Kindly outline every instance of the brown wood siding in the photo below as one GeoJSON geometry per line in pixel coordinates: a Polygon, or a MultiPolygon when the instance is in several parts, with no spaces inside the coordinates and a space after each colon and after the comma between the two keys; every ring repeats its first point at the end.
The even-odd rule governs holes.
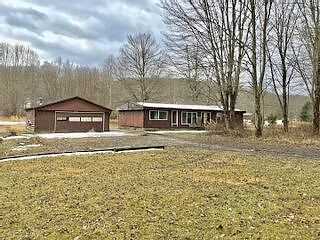
{"type": "Polygon", "coordinates": [[[80,99],[70,99],[72,100],[62,102],[47,106],[45,106],[40,110],[57,111],[68,111],[87,112],[106,112],[106,109],[90,103],[82,100],[80,99]]]}
{"type": "Polygon", "coordinates": [[[144,113],[142,110],[138,110],[136,111],[119,111],[118,118],[118,123],[119,127],[133,127],[144,128],[144,113]]]}
{"type": "Polygon", "coordinates": [[[54,112],[52,111],[41,111],[35,110],[35,132],[39,133],[44,132],[54,132],[54,112]]]}
{"type": "Polygon", "coordinates": [[[105,118],[104,131],[109,131],[110,129],[109,123],[110,121],[110,113],[112,112],[105,112],[105,118]]]}
{"type": "Polygon", "coordinates": [[[150,110],[159,110],[157,109],[146,109],[145,111],[144,109],[144,114],[145,128],[157,128],[166,129],[171,128],[171,110],[167,109],[161,110],[162,111],[167,111],[168,113],[168,119],[166,120],[150,120],[149,118],[149,114],[150,110]]]}
{"type": "Polygon", "coordinates": [[[99,132],[103,131],[103,123],[104,125],[104,130],[109,132],[109,122],[111,110],[87,101],[80,98],[73,98],[69,100],[66,100],[30,110],[27,110],[27,119],[31,121],[34,119],[35,132],[82,132],[95,131],[99,132]],[[59,116],[64,116],[68,117],[72,116],[87,117],[102,117],[102,119],[105,114],[105,121],[99,122],[81,122],[59,121],[55,121],[56,114],[59,116]]]}

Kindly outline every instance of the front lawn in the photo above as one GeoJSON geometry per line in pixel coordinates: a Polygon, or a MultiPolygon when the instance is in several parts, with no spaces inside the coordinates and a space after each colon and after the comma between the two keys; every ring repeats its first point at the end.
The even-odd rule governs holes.
{"type": "Polygon", "coordinates": [[[198,150],[190,151],[168,150],[161,152],[133,153],[128,154],[54,158],[32,161],[0,163],[0,239],[7,239],[222,239],[320,239],[320,162],[316,161],[257,157],[228,153],[220,153],[198,150]]]}

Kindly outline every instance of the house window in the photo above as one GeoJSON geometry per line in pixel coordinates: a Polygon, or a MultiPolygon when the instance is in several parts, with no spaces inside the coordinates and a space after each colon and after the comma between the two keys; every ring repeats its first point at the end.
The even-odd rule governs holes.
{"type": "Polygon", "coordinates": [[[92,122],[92,118],[90,117],[81,117],[81,122],[92,122]]]}
{"type": "Polygon", "coordinates": [[[103,120],[103,118],[101,117],[92,117],[92,122],[102,122],[103,120]]]}
{"type": "Polygon", "coordinates": [[[159,120],[167,120],[168,118],[168,112],[166,111],[159,111],[159,120]]]}
{"type": "Polygon", "coordinates": [[[80,122],[80,117],[69,117],[69,121],[72,122],[80,122]]]}
{"type": "Polygon", "coordinates": [[[167,120],[168,118],[168,113],[167,111],[151,110],[149,112],[149,120],[167,120]]]}
{"type": "Polygon", "coordinates": [[[63,116],[59,116],[55,119],[58,121],[67,121],[68,119],[68,117],[63,116]]]}
{"type": "Polygon", "coordinates": [[[188,124],[187,121],[187,117],[188,113],[186,112],[182,112],[181,114],[181,118],[182,124],[186,124],[184,125],[188,124]]]}
{"type": "Polygon", "coordinates": [[[197,122],[197,113],[195,112],[182,112],[181,115],[181,120],[183,125],[189,125],[196,124],[197,122]]]}

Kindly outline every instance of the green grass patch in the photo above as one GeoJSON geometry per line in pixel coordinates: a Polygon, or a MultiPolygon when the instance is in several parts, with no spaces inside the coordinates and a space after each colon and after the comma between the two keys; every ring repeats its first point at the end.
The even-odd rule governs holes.
{"type": "Polygon", "coordinates": [[[170,150],[162,152],[97,156],[67,157],[0,164],[0,236],[4,239],[185,239],[320,239],[320,162],[286,159],[255,157],[229,153],[218,153],[207,151],[189,151],[170,150]]]}

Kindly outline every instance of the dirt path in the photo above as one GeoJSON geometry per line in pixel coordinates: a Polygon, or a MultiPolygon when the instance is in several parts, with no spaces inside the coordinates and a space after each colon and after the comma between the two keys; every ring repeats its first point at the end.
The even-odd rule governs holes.
{"type": "Polygon", "coordinates": [[[283,156],[292,158],[307,159],[320,160],[320,149],[308,147],[300,147],[281,145],[268,145],[264,144],[258,145],[251,145],[247,143],[240,144],[238,143],[232,143],[229,141],[223,141],[211,143],[201,143],[191,138],[190,140],[182,139],[177,136],[173,135],[157,134],[153,134],[154,138],[157,139],[157,142],[161,142],[165,145],[169,147],[192,148],[199,148],[220,151],[228,151],[261,156],[265,155],[278,156],[283,156]]]}
{"type": "Polygon", "coordinates": [[[179,133],[175,134],[169,133],[164,133],[160,134],[154,133],[134,133],[124,136],[115,136],[108,138],[64,139],[57,140],[55,139],[46,139],[39,142],[35,142],[30,139],[18,139],[16,143],[12,145],[8,144],[8,148],[1,155],[0,151],[0,157],[16,156],[22,154],[28,154],[46,152],[84,151],[85,150],[100,149],[129,146],[130,147],[147,146],[162,145],[169,148],[192,149],[206,149],[214,151],[222,151],[236,152],[249,155],[266,156],[264,155],[275,156],[280,156],[294,158],[320,160],[320,149],[309,147],[289,146],[276,144],[272,145],[263,143],[252,144],[248,142],[244,142],[242,143],[231,138],[215,136],[209,138],[205,133],[187,134],[179,133]],[[15,151],[14,149],[21,149],[20,143],[23,146],[30,146],[30,144],[38,144],[40,147],[29,149],[22,151],[15,151]]]}

